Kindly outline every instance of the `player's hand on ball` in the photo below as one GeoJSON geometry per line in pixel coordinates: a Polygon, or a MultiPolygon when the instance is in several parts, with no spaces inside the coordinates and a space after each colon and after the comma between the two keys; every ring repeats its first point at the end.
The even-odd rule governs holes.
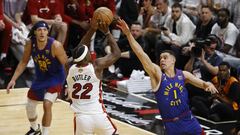
{"type": "Polygon", "coordinates": [[[120,28],[125,35],[129,34],[130,32],[129,28],[125,21],[122,19],[118,19],[117,27],[120,28]]]}

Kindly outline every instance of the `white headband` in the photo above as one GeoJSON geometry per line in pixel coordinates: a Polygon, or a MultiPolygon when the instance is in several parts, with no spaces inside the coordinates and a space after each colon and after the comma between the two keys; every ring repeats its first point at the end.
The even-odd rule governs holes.
{"type": "Polygon", "coordinates": [[[84,46],[84,53],[83,51],[82,56],[81,54],[78,58],[74,59],[74,62],[79,62],[83,60],[86,56],[88,52],[88,47],[86,45],[82,45],[84,46]]]}

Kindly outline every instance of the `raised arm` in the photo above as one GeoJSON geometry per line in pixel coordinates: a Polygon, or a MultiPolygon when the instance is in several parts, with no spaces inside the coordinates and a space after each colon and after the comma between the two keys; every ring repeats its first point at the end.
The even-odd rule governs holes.
{"type": "Polygon", "coordinates": [[[84,45],[88,46],[88,49],[90,47],[91,39],[93,35],[96,31],[98,29],[98,25],[95,19],[92,19],[90,23],[90,28],[89,29],[83,37],[79,45],[85,44],[84,45]]]}
{"type": "Polygon", "coordinates": [[[99,24],[99,30],[103,32],[103,34],[104,32],[106,37],[107,43],[110,47],[111,53],[109,53],[103,57],[96,59],[95,63],[94,63],[95,65],[96,73],[100,78],[101,76],[101,72],[102,74],[103,69],[109,67],[111,65],[120,58],[121,54],[121,52],[117,44],[115,39],[111,33],[110,32],[107,24],[101,23],[103,24],[99,24]]]}
{"type": "Polygon", "coordinates": [[[141,62],[146,72],[147,72],[151,79],[152,87],[154,90],[157,87],[160,82],[162,73],[159,66],[153,63],[148,56],[143,50],[142,48],[134,38],[130,32],[128,26],[124,20],[120,19],[118,22],[117,27],[119,27],[125,35],[126,35],[130,45],[133,51],[141,62]]]}

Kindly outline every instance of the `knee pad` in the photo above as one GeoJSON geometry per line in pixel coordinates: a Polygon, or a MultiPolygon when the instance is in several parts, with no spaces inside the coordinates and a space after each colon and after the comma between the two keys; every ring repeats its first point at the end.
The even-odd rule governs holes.
{"type": "Polygon", "coordinates": [[[27,100],[26,109],[27,115],[29,119],[33,119],[36,118],[37,115],[36,110],[37,105],[37,101],[36,101],[29,99],[27,100]]]}

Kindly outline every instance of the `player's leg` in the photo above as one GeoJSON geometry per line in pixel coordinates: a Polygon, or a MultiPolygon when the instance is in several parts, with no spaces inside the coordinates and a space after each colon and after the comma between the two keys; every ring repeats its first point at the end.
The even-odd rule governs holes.
{"type": "Polygon", "coordinates": [[[33,133],[37,135],[40,134],[41,134],[40,126],[41,125],[37,124],[37,114],[36,109],[37,105],[37,101],[33,100],[32,100],[28,98],[26,106],[26,110],[27,116],[31,126],[30,125],[30,130],[25,134],[28,135],[33,134],[33,133]]]}
{"type": "Polygon", "coordinates": [[[76,126],[75,124],[75,135],[92,135],[94,134],[93,130],[94,132],[94,125],[95,121],[93,117],[92,117],[93,115],[77,114],[75,114],[75,118],[74,118],[76,126]]]}
{"type": "Polygon", "coordinates": [[[53,93],[51,93],[47,92],[44,97],[43,106],[43,111],[42,126],[42,135],[48,135],[50,124],[51,126],[52,116],[52,106],[55,101],[56,101],[58,94],[57,92],[53,93]]]}
{"type": "Polygon", "coordinates": [[[58,96],[58,92],[59,94],[62,88],[62,84],[58,85],[48,88],[46,93],[44,94],[43,109],[44,109],[43,112],[44,112],[42,120],[42,135],[48,135],[50,124],[51,126],[52,116],[52,106],[53,104],[56,100],[58,96]]]}
{"type": "Polygon", "coordinates": [[[100,114],[94,115],[95,125],[96,129],[95,127],[97,133],[103,135],[112,135],[116,134],[117,130],[116,126],[113,123],[111,119],[107,114],[108,113],[102,113],[104,114],[100,114]]]}

